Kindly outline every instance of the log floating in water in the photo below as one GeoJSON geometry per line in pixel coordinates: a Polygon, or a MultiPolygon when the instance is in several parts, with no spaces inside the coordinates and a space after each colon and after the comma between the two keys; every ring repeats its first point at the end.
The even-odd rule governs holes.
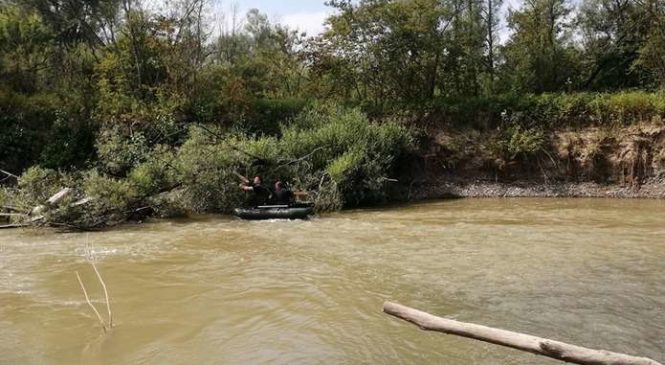
{"type": "Polygon", "coordinates": [[[664,365],[649,358],[637,357],[624,354],[586,348],[557,341],[505,330],[438,317],[425,312],[395,303],[385,302],[383,308],[384,312],[417,325],[424,330],[441,332],[478,340],[529,352],[567,362],[584,365],[664,365]]]}

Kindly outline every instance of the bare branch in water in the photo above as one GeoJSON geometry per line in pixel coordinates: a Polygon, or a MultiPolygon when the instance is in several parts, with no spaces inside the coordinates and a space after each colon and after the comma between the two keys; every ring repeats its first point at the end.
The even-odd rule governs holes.
{"type": "Polygon", "coordinates": [[[89,298],[88,294],[79,274],[76,270],[76,275],[80,285],[85,297],[87,303],[91,308],[96,315],[99,321],[102,326],[103,331],[106,333],[107,330],[106,325],[99,312],[96,307],[92,304],[89,298]]]}
{"type": "Polygon", "coordinates": [[[113,327],[112,311],[111,311],[109,295],[105,283],[96,266],[93,261],[90,261],[91,264],[103,289],[108,313],[108,322],[109,328],[113,327]]]}

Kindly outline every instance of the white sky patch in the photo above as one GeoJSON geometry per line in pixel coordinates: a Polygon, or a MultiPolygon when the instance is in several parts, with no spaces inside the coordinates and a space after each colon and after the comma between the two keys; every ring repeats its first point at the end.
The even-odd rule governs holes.
{"type": "Polygon", "coordinates": [[[507,17],[510,10],[519,10],[524,1],[518,0],[504,0],[500,12],[500,21],[498,27],[498,36],[500,45],[504,45],[509,39],[513,32],[509,29],[507,22],[507,17]]]}
{"type": "Polygon", "coordinates": [[[287,26],[291,29],[297,30],[305,32],[310,36],[317,36],[325,30],[324,21],[333,13],[328,11],[319,11],[317,12],[307,12],[287,14],[275,17],[275,22],[287,26]]]}

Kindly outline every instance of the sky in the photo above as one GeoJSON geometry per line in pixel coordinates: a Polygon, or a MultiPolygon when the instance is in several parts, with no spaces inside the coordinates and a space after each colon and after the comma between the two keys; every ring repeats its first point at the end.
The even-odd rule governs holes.
{"type": "Polygon", "coordinates": [[[324,30],[323,24],[328,15],[333,14],[333,9],[324,5],[324,0],[222,0],[218,2],[217,8],[228,15],[225,16],[230,19],[231,7],[236,6],[241,19],[251,8],[257,8],[263,13],[267,14],[271,22],[286,25],[293,29],[297,29],[305,32],[309,35],[316,35],[320,33],[324,30]]]}
{"type": "MultiPolygon", "coordinates": [[[[287,25],[292,29],[296,29],[305,32],[309,35],[316,35],[322,32],[325,28],[323,24],[326,18],[333,13],[333,9],[324,5],[324,0],[216,0],[216,9],[219,14],[225,13],[225,22],[229,24],[232,12],[232,7],[236,6],[240,18],[242,19],[249,9],[256,8],[263,13],[267,14],[271,22],[287,25]]],[[[503,9],[504,13],[509,8],[517,8],[521,0],[504,0],[503,9]]],[[[508,31],[504,21],[501,23],[499,33],[502,42],[508,38],[508,31]]]]}

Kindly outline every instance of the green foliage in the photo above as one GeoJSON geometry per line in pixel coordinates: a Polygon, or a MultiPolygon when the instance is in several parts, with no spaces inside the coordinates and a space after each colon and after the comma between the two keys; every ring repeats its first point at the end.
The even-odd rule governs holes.
{"type": "Polygon", "coordinates": [[[61,177],[56,171],[35,166],[25,171],[21,176],[17,187],[26,194],[23,195],[23,200],[34,206],[41,204],[63,187],[60,183],[61,181],[61,177]]]}
{"type": "Polygon", "coordinates": [[[385,200],[386,179],[393,171],[396,159],[409,151],[412,141],[409,130],[393,122],[378,124],[370,123],[360,111],[326,105],[305,110],[288,125],[284,125],[281,138],[268,137],[252,138],[242,136],[226,135],[222,140],[199,128],[191,128],[189,140],[179,149],[176,165],[182,179],[188,208],[195,211],[228,211],[242,203],[244,199],[236,184],[238,180],[234,173],[238,172],[248,176],[261,175],[267,183],[279,178],[288,181],[296,188],[311,192],[320,209],[337,209],[341,207],[385,200]],[[261,157],[265,162],[260,165],[246,153],[261,157]]]}
{"type": "Polygon", "coordinates": [[[430,103],[413,107],[404,105],[403,108],[412,108],[412,113],[426,113],[421,122],[430,124],[434,123],[440,127],[451,125],[460,128],[469,128],[482,130],[496,128],[508,122],[530,128],[535,127],[545,129],[593,126],[598,125],[628,125],[641,122],[660,121],[665,118],[665,96],[662,91],[653,93],[638,91],[615,93],[556,93],[536,95],[530,94],[523,95],[507,94],[490,97],[468,98],[444,98],[434,100],[430,103]]]}
{"type": "MultiPolygon", "coordinates": [[[[622,89],[653,86],[653,75],[648,75],[642,67],[637,67],[638,57],[641,52],[640,48],[645,46],[645,42],[649,43],[649,32],[652,27],[653,16],[659,12],[655,7],[651,12],[648,7],[655,5],[656,1],[647,1],[648,5],[637,1],[587,0],[580,4],[580,11],[577,19],[581,38],[581,45],[585,52],[580,56],[585,67],[581,87],[588,90],[610,90],[614,91],[622,89]]],[[[659,13],[664,14],[662,8],[659,13]]]]}
{"type": "Polygon", "coordinates": [[[571,26],[566,20],[571,10],[571,6],[567,0],[537,0],[524,3],[521,9],[509,12],[508,21],[509,26],[514,32],[510,39],[504,47],[503,52],[506,58],[504,66],[510,70],[504,72],[506,85],[510,85],[511,90],[523,93],[531,91],[537,93],[570,90],[577,82],[578,75],[577,52],[570,40],[571,36],[570,30],[571,26]]]}
{"type": "Polygon", "coordinates": [[[507,160],[513,160],[519,157],[526,158],[533,156],[546,150],[546,139],[542,130],[534,128],[530,129],[526,129],[518,125],[511,125],[499,133],[496,146],[498,149],[498,155],[507,160]]]}
{"type": "Polygon", "coordinates": [[[329,105],[307,110],[294,119],[292,124],[284,129],[282,141],[285,154],[294,157],[310,154],[309,162],[315,175],[321,170],[334,181],[344,205],[355,205],[386,200],[386,181],[395,170],[395,161],[411,149],[413,142],[412,136],[407,129],[395,122],[387,122],[380,124],[370,122],[365,115],[357,109],[349,110],[329,105]]]}
{"type": "Polygon", "coordinates": [[[234,172],[290,181],[295,188],[309,191],[319,209],[332,209],[388,200],[387,188],[414,144],[412,132],[396,120],[409,121],[422,128],[423,140],[452,126],[468,135],[450,143],[448,164],[460,163],[472,153],[504,160],[528,159],[548,149],[545,136],[553,130],[594,126],[611,127],[665,119],[665,94],[654,89],[665,84],[663,29],[665,10],[661,1],[583,0],[575,14],[570,0],[526,0],[504,18],[513,32],[500,47],[497,35],[502,16],[500,0],[467,1],[449,0],[332,0],[328,4],[337,10],[327,19],[328,29],[314,38],[269,21],[258,9],[247,13],[244,26],[217,34],[206,21],[207,3],[202,0],[168,2],[162,7],[140,7],[135,1],[31,0],[0,3],[0,168],[25,176],[15,189],[16,203],[36,204],[64,185],[80,186],[73,198],[96,197],[84,206],[67,206],[50,216],[50,221],[92,227],[150,210],[161,216],[191,212],[227,212],[244,201],[234,172]],[[476,135],[493,135],[470,149],[462,145],[476,135]]]}
{"type": "Polygon", "coordinates": [[[26,170],[20,177],[16,186],[10,186],[2,188],[2,196],[3,204],[17,208],[22,211],[29,212],[35,207],[45,203],[50,197],[65,187],[73,185],[76,180],[76,175],[63,173],[37,166],[33,166],[26,170]]]}
{"type": "Polygon", "coordinates": [[[235,136],[227,136],[223,141],[197,127],[191,127],[188,139],[179,150],[176,165],[184,188],[183,201],[188,210],[199,212],[228,212],[242,203],[243,195],[237,185],[239,179],[233,173],[240,170],[245,174],[250,162],[246,156],[229,147],[234,146],[240,142],[235,136]]]}
{"type": "Polygon", "coordinates": [[[143,162],[149,151],[148,143],[144,134],[140,132],[132,133],[123,133],[122,128],[118,126],[114,126],[101,132],[97,141],[97,153],[99,157],[99,163],[104,171],[113,175],[120,176],[124,175],[132,168],[143,162]]]}
{"type": "Polygon", "coordinates": [[[6,5],[0,7],[0,74],[4,83],[17,91],[26,92],[34,92],[46,85],[40,85],[41,70],[45,62],[47,62],[52,50],[50,46],[53,37],[43,23],[41,17],[34,12],[26,10],[17,6],[6,5]]]}
{"type": "MultiPolygon", "coordinates": [[[[639,56],[634,65],[640,68],[644,68],[648,70],[654,80],[661,88],[665,88],[665,5],[659,3],[660,7],[655,9],[651,14],[655,14],[650,17],[650,22],[646,39],[639,51],[639,56]]],[[[653,4],[654,8],[659,5],[653,4]]]]}
{"type": "Polygon", "coordinates": [[[96,133],[92,126],[86,123],[75,123],[59,122],[57,118],[55,124],[51,129],[47,141],[44,145],[40,153],[39,161],[40,165],[46,168],[72,170],[86,167],[94,159],[94,149],[96,133]]]}
{"type": "Polygon", "coordinates": [[[82,187],[76,197],[85,196],[91,200],[87,203],[79,206],[73,205],[73,198],[63,202],[60,209],[49,210],[46,215],[47,221],[52,225],[87,229],[98,228],[125,222],[139,206],[141,202],[138,190],[127,180],[116,179],[99,173],[94,169],[86,173],[79,182],[82,187]]]}

